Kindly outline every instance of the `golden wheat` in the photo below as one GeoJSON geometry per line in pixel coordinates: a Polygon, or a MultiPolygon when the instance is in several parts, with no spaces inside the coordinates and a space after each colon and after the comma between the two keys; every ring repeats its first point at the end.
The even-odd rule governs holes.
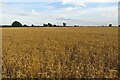
{"type": "Polygon", "coordinates": [[[2,30],[3,34],[3,40],[2,44],[3,50],[3,59],[2,72],[3,70],[2,78],[117,78],[118,76],[117,77],[118,72],[117,71],[118,67],[117,62],[118,64],[118,28],[103,28],[83,27],[81,28],[25,28],[11,29],[7,28],[2,30]]]}

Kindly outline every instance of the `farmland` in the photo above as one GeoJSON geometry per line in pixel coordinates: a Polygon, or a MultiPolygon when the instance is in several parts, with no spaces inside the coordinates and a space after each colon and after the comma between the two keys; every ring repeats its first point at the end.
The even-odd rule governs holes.
{"type": "Polygon", "coordinates": [[[2,29],[2,54],[3,56],[2,61],[3,59],[2,72],[3,70],[2,77],[5,78],[117,78],[118,72],[117,73],[118,65],[118,28],[112,27],[111,28],[107,27],[99,27],[101,28],[95,27],[78,27],[74,28],[70,27],[69,28],[65,27],[61,28],[50,28],[47,27],[43,28],[16,28],[18,29],[10,28],[6,28],[2,29]]]}

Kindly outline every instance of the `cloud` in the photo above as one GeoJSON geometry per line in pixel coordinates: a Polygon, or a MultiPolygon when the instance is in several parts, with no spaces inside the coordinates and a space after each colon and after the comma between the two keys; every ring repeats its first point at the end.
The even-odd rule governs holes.
{"type": "Polygon", "coordinates": [[[120,0],[1,0],[1,2],[59,2],[63,1],[66,2],[64,1],[68,2],[72,1],[83,2],[118,2],[120,0]]]}
{"type": "Polygon", "coordinates": [[[78,6],[84,6],[82,7],[86,6],[83,2],[76,0],[63,0],[63,4],[70,4],[78,6]]]}
{"type": "Polygon", "coordinates": [[[62,0],[1,0],[1,2],[60,2],[62,0]]]}
{"type": "Polygon", "coordinates": [[[116,2],[116,3],[120,0],[62,0],[62,4],[65,5],[69,5],[67,4],[72,5],[65,8],[64,9],[69,11],[78,10],[82,7],[86,7],[87,5],[87,3],[111,3],[116,2]]]}
{"type": "Polygon", "coordinates": [[[118,0],[62,0],[63,5],[65,5],[69,4],[74,6],[67,7],[66,10],[72,11],[73,10],[77,10],[82,7],[86,7],[87,6],[86,3],[111,3],[116,2],[116,3],[120,1],[118,0]]]}
{"type": "Polygon", "coordinates": [[[19,9],[19,11],[18,13],[18,9],[10,9],[12,10],[5,9],[7,10],[2,10],[2,14],[10,14],[11,15],[22,16],[20,17],[25,16],[30,16],[31,14],[19,9]]]}
{"type": "Polygon", "coordinates": [[[87,5],[84,3],[106,3],[119,2],[119,0],[62,0],[62,3],[65,4],[71,4],[75,5],[79,6],[77,5],[85,7],[87,5]]]}
{"type": "Polygon", "coordinates": [[[107,3],[105,2],[109,3],[114,2],[118,2],[120,0],[77,0],[79,1],[86,2],[97,3],[95,2],[100,3],[107,3]]]}
{"type": "Polygon", "coordinates": [[[32,14],[34,15],[38,15],[40,13],[38,12],[33,9],[32,10],[32,14]]]}
{"type": "Polygon", "coordinates": [[[62,4],[65,5],[69,5],[67,4],[72,5],[63,9],[70,11],[77,10],[82,7],[86,7],[86,6],[83,2],[76,0],[63,0],[62,4]]]}
{"type": "Polygon", "coordinates": [[[69,11],[77,10],[79,8],[77,7],[67,7],[63,9],[69,11]]]}
{"type": "MultiPolygon", "coordinates": [[[[14,3],[6,5],[5,6],[3,9],[5,10],[3,11],[2,12],[2,24],[6,24],[10,23],[15,20],[17,20],[21,22],[21,23],[38,25],[42,25],[42,23],[48,23],[48,22],[56,24],[61,24],[66,21],[67,25],[75,25],[73,24],[82,25],[108,25],[110,23],[114,24],[112,25],[117,25],[117,14],[118,16],[117,9],[117,4],[116,2],[113,6],[113,3],[107,3],[108,6],[107,7],[105,2],[105,4],[100,3],[100,4],[93,3],[85,4],[88,6],[84,7],[82,6],[74,2],[74,3],[67,1],[64,4],[60,3],[55,3],[51,4],[51,2],[47,3],[41,3],[43,2],[37,3],[27,3],[27,6],[26,3],[19,3],[19,6],[18,3],[14,3]],[[92,8],[91,6],[92,4],[92,8]],[[76,4],[78,5],[75,5],[76,4]]],[[[84,0],[83,2],[85,3],[84,0]]],[[[80,0],[81,1],[83,0],[80,0]]]]}
{"type": "Polygon", "coordinates": [[[2,2],[0,2],[0,8],[4,7],[6,5],[2,2]]]}
{"type": "Polygon", "coordinates": [[[69,18],[58,18],[54,20],[60,20],[64,21],[73,20],[69,18]]]}
{"type": "Polygon", "coordinates": [[[114,2],[119,2],[119,0],[63,0],[63,3],[73,3],[71,2],[76,3],[81,5],[85,5],[85,3],[107,3],[105,2],[109,3],[114,2]]]}
{"type": "Polygon", "coordinates": [[[89,24],[94,25],[108,25],[110,23],[114,24],[112,25],[117,25],[118,20],[117,22],[118,18],[117,6],[115,7],[96,7],[88,9],[82,10],[83,11],[78,11],[75,13],[73,14],[78,14],[79,15],[78,18],[77,17],[77,15],[75,19],[79,19],[78,20],[79,23],[80,21],[83,25],[83,21],[85,24],[91,25],[89,24]]]}
{"type": "Polygon", "coordinates": [[[118,14],[117,9],[117,5],[115,6],[100,6],[89,8],[82,9],[82,8],[79,10],[73,11],[69,11],[63,10],[59,13],[55,14],[53,14],[55,18],[56,15],[56,17],[58,16],[62,17],[61,19],[58,18],[57,18],[59,22],[60,21],[67,21],[65,22],[69,25],[75,25],[73,24],[82,25],[108,25],[110,23],[114,24],[112,25],[117,25],[118,20],[117,22],[118,17],[117,16],[118,14]],[[62,19],[62,18],[66,18],[64,19],[62,19]],[[71,20],[66,20],[69,19],[71,20]]]}

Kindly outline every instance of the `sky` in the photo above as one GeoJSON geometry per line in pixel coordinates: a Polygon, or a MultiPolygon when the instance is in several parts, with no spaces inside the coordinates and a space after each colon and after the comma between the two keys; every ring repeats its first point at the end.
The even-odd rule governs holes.
{"type": "Polygon", "coordinates": [[[120,0],[43,0],[22,0],[1,0],[0,3],[0,25],[11,25],[13,21],[18,21],[22,23],[23,24],[31,25],[32,24],[37,25],[35,26],[40,25],[40,26],[44,23],[50,23],[58,25],[62,25],[63,22],[68,23],[66,24],[70,26],[75,25],[81,25],[93,26],[100,25],[98,26],[111,24],[116,25],[118,25],[118,1],[120,0]]]}

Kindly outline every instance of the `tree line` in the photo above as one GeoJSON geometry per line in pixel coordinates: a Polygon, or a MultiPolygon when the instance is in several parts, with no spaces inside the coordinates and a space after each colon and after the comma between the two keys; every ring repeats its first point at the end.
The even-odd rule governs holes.
{"type": "MultiPolygon", "coordinates": [[[[7,26],[8,25],[1,26],[4,27],[70,27],[72,26],[67,26],[66,22],[65,24],[64,22],[62,26],[60,25],[59,25],[48,23],[47,24],[43,23],[43,26],[36,26],[32,24],[31,26],[25,25],[27,24],[21,25],[23,24],[17,21],[14,21],[11,25],[7,26]]],[[[107,25],[110,27],[113,27],[112,24],[107,25]]],[[[78,25],[74,25],[73,27],[80,27],[78,25]]],[[[106,27],[104,26],[102,25],[102,27],[106,27]]],[[[120,26],[120,25],[118,26],[119,28],[120,26]]]]}
{"type": "MultiPolygon", "coordinates": [[[[43,26],[36,26],[32,24],[31,26],[25,25],[27,24],[21,25],[23,24],[17,21],[15,21],[10,25],[4,25],[1,27],[62,27],[60,26],[62,25],[59,25],[48,23],[47,24],[43,23],[43,26]]],[[[62,23],[64,24],[62,26],[65,27],[66,27],[66,23],[62,23]]]]}

